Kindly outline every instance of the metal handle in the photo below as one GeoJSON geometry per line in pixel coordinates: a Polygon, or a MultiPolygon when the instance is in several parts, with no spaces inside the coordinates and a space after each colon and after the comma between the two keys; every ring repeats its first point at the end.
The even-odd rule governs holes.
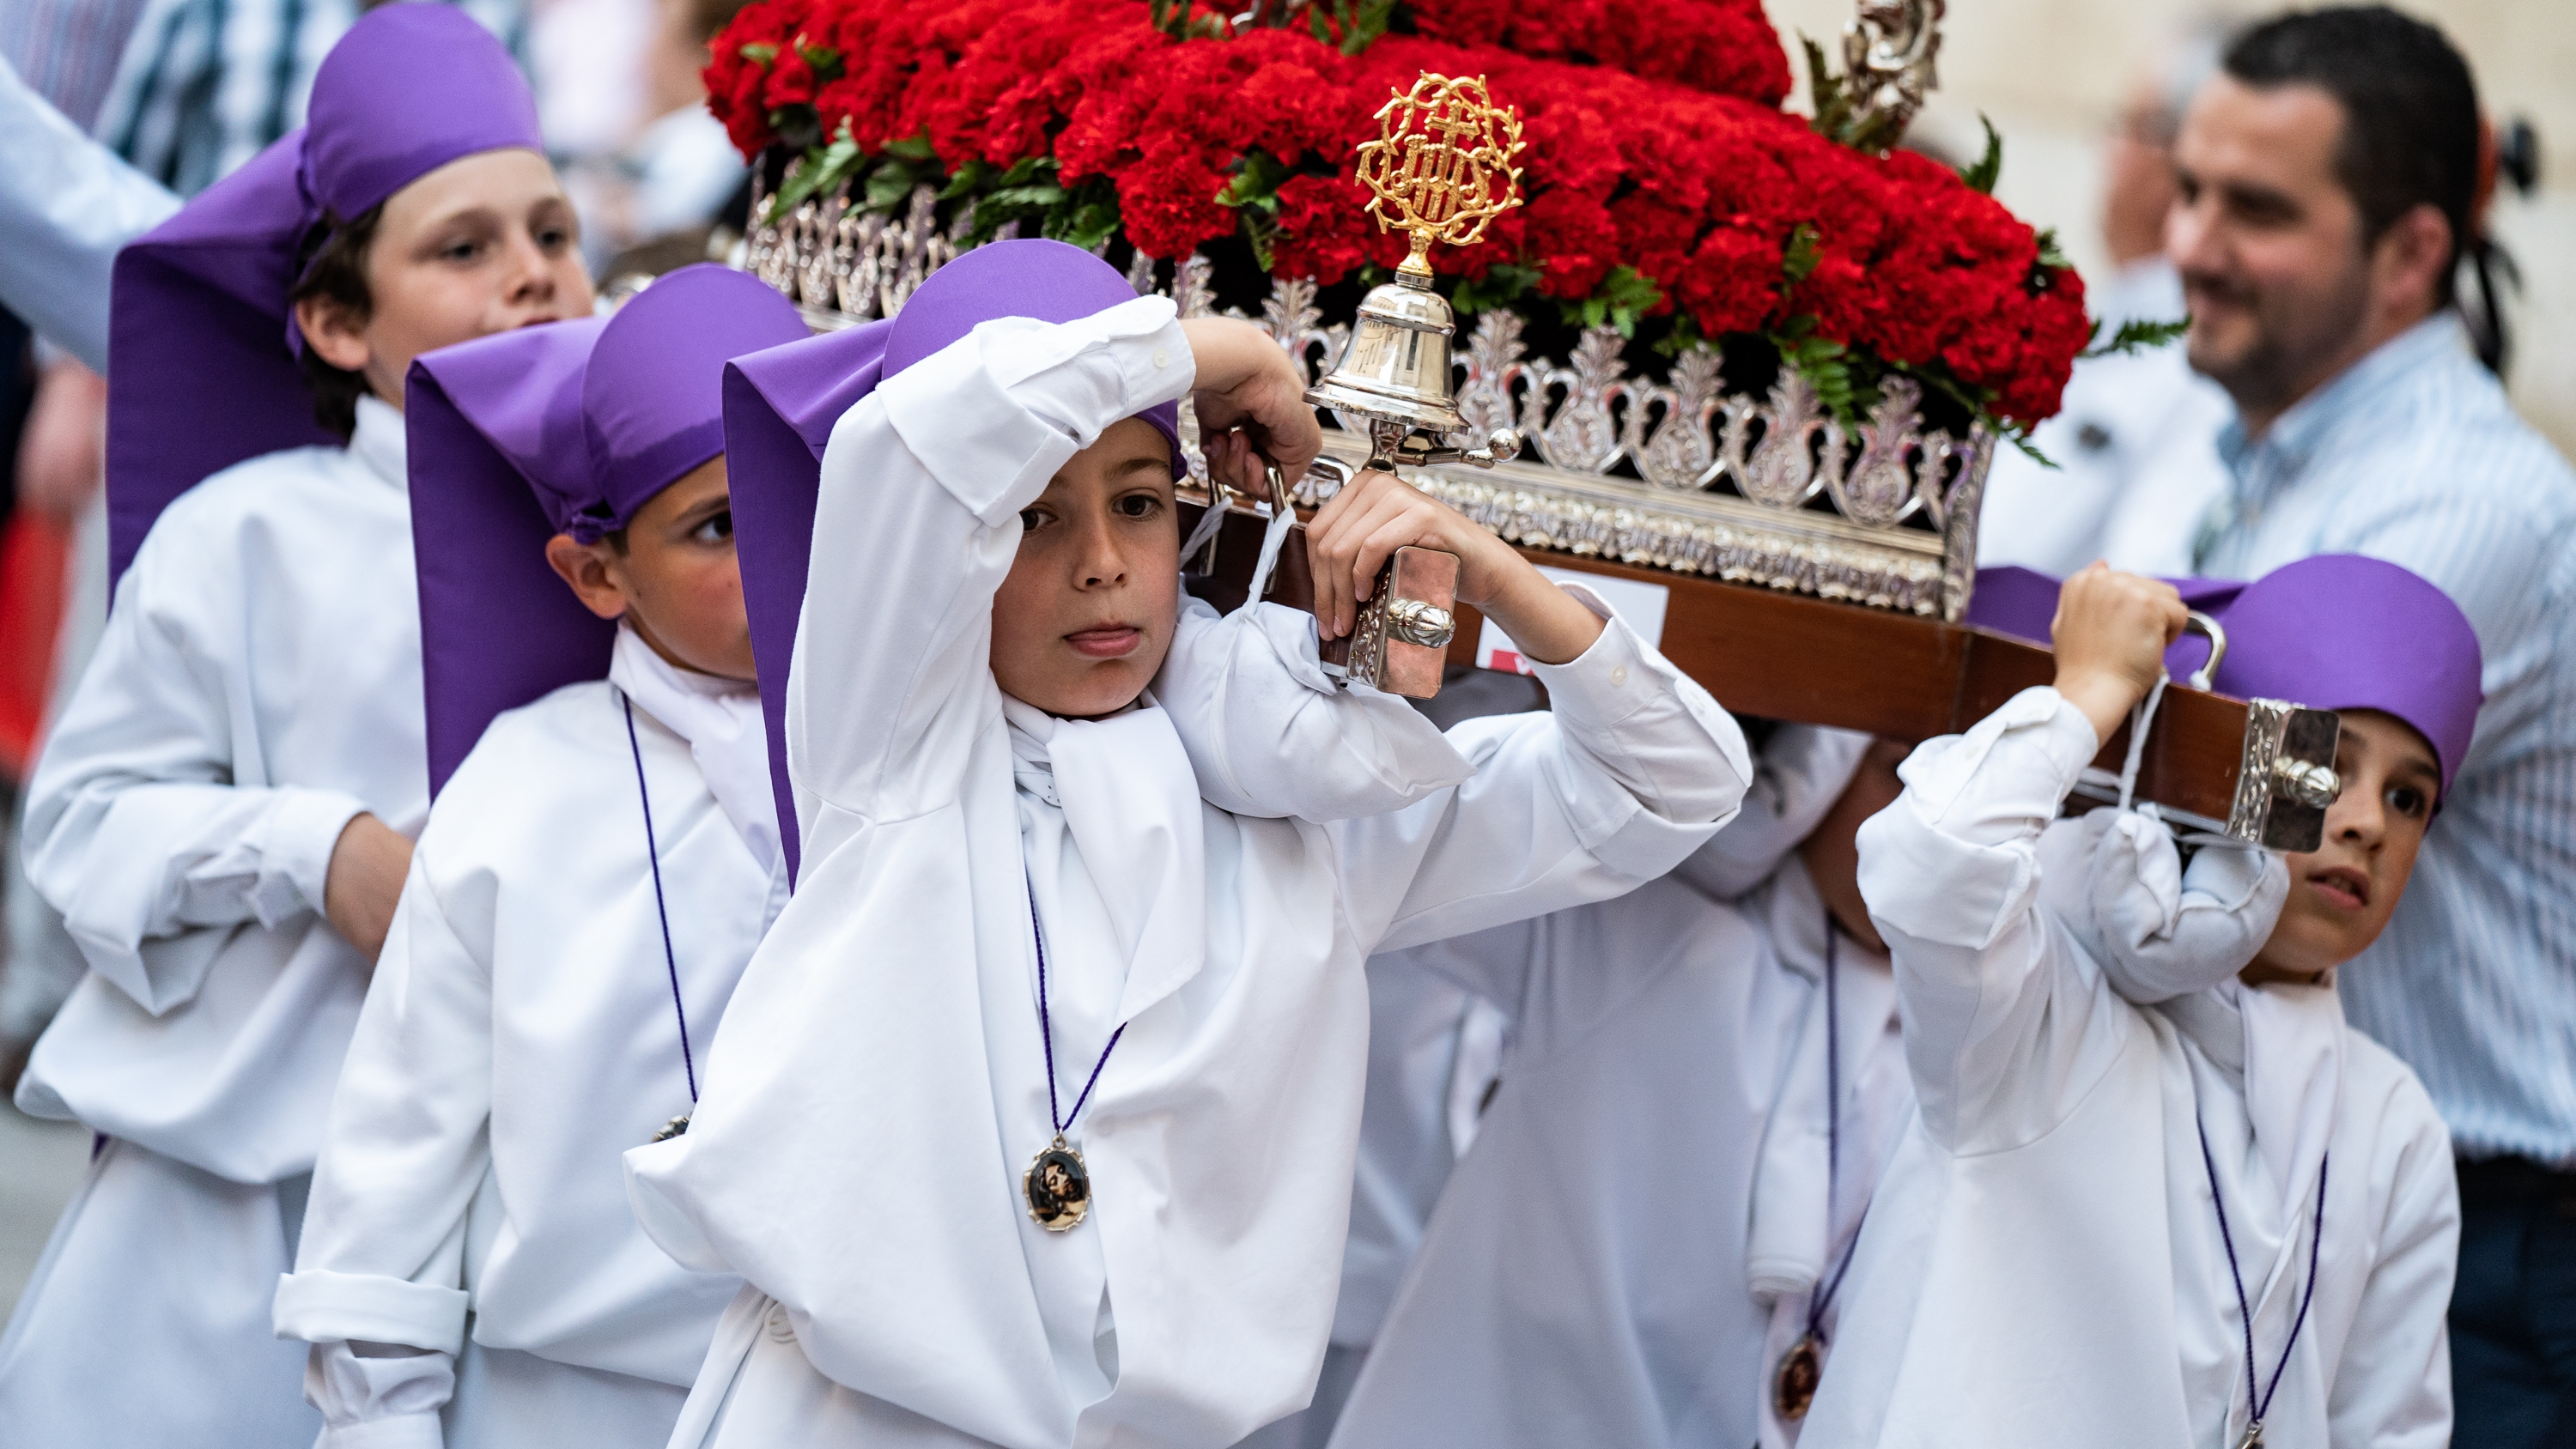
{"type": "Polygon", "coordinates": [[[2226,655],[2228,643],[2224,628],[2211,616],[2195,610],[2187,613],[2184,633],[2200,633],[2208,640],[2210,647],[2207,661],[2185,681],[2190,688],[2204,692],[2210,690],[2216,673],[2226,655]]]}
{"type": "Polygon", "coordinates": [[[1423,600],[1399,599],[1390,603],[1387,610],[1386,631],[1390,638],[1425,648],[1444,649],[1455,635],[1455,619],[1451,611],[1423,600]]]}

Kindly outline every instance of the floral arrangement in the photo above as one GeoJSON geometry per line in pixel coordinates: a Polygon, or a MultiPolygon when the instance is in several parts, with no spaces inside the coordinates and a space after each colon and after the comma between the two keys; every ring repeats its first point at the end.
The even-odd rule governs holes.
{"type": "Polygon", "coordinates": [[[798,154],[781,181],[774,214],[847,183],[855,204],[894,210],[925,182],[951,207],[971,203],[977,240],[1008,223],[1094,248],[1121,237],[1140,254],[1169,261],[1240,238],[1264,271],[1333,283],[1382,281],[1406,248],[1365,216],[1353,158],[1379,107],[1423,70],[1479,76],[1525,119],[1524,206],[1504,215],[1477,246],[1435,255],[1461,313],[1501,306],[1579,326],[1607,325],[1668,355],[1707,343],[1734,359],[1751,347],[1810,378],[1824,402],[1848,419],[1897,374],[2016,439],[2056,409],[2072,363],[2091,338],[2080,281],[2048,241],[1990,197],[1999,151],[1963,175],[1920,155],[1839,145],[1780,107],[1791,83],[1785,53],[1755,0],[1265,0],[1231,20],[1169,0],[753,0],[718,39],[706,78],[711,107],[747,158],[778,148],[798,154]]]}

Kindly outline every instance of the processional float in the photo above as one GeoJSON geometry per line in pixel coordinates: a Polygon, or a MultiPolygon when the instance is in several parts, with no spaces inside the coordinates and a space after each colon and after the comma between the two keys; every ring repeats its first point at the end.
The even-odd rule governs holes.
{"type": "MultiPolygon", "coordinates": [[[[1998,436],[1980,419],[1957,435],[1924,425],[1920,388],[1902,375],[1884,378],[1865,419],[1841,420],[1802,375],[1785,367],[1764,398],[1727,393],[1713,352],[1683,352],[1662,382],[1628,376],[1616,330],[1585,328],[1566,363],[1528,356],[1517,315],[1488,309],[1461,350],[1452,304],[1432,287],[1431,247],[1474,245],[1494,219],[1519,204],[1521,121],[1477,79],[1425,75],[1379,110],[1380,136],[1361,145],[1357,171],[1378,226],[1408,233],[1411,251],[1391,281],[1368,290],[1348,323],[1326,319],[1311,281],[1275,279],[1259,321],[1309,378],[1308,400],[1330,416],[1325,457],[1292,487],[1273,477],[1267,498],[1236,495],[1209,478],[1184,407],[1193,481],[1181,489],[1185,535],[1211,505],[1227,512],[1190,578],[1193,591],[1226,611],[1243,605],[1269,519],[1286,509],[1298,519],[1265,590],[1270,602],[1313,607],[1302,522],[1361,469],[1386,469],[1503,537],[1539,565],[1641,584],[1662,594],[1661,651],[1733,712],[1914,740],[1962,730],[2055,671],[2047,648],[1969,623],[1980,502],[1998,436]]],[[[2334,796],[2337,716],[2281,700],[2237,700],[2205,689],[2210,665],[2165,690],[2135,765],[2134,794],[2175,820],[2276,849],[2313,850],[2334,796]]],[[[925,275],[958,253],[963,227],[939,227],[933,190],[921,187],[900,218],[831,195],[807,200],[753,227],[742,261],[801,304],[819,329],[893,313],[925,275]]],[[[1351,636],[1325,645],[1327,668],[1350,680],[1421,699],[1437,694],[1445,669],[1476,664],[1482,619],[1455,599],[1456,558],[1410,547],[1387,562],[1351,636]]],[[[1892,145],[1930,86],[1941,0],[1865,0],[1844,36],[1839,125],[1892,145]]],[[[1170,289],[1184,317],[1215,312],[1208,259],[1194,255],[1173,268],[1170,289]]],[[[2127,726],[2108,741],[2078,792],[2107,799],[2131,754],[2127,726]]],[[[1129,272],[1140,293],[1155,290],[1155,265],[1140,254],[1129,272]]],[[[2215,657],[2224,633],[2195,614],[2215,657]]]]}

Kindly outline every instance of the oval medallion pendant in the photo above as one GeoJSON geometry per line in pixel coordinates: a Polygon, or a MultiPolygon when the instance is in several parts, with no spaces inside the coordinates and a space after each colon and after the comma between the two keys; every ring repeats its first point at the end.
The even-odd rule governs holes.
{"type": "Polygon", "coordinates": [[[1820,1382],[1822,1364],[1813,1334],[1801,1338],[1781,1357],[1773,1384],[1773,1406],[1778,1419],[1792,1424],[1802,1419],[1811,1407],[1820,1382]]]}
{"type": "Polygon", "coordinates": [[[1024,1176],[1023,1187],[1032,1220],[1050,1232],[1065,1232],[1079,1225],[1087,1215],[1090,1193],[1087,1171],[1082,1157],[1058,1133],[1049,1147],[1039,1152],[1024,1176]]]}
{"type": "Polygon", "coordinates": [[[692,1113],[683,1113],[671,1119],[655,1132],[651,1140],[654,1143],[661,1143],[684,1135],[689,1127],[692,1113]]]}

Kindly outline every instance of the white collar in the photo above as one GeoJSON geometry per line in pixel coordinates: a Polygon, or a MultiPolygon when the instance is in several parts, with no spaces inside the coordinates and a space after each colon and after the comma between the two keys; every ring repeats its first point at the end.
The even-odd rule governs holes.
{"type": "Polygon", "coordinates": [[[2335,1121],[2343,1060],[2345,1021],[2333,987],[2274,983],[2256,989],[2234,979],[2159,1004],[2158,1008],[2242,1096],[2257,1150],[2280,1191],[2284,1220],[2304,1202],[2315,1181],[2335,1121]]]}
{"type": "Polygon", "coordinates": [[[404,413],[371,394],[358,398],[355,425],[346,451],[372,474],[399,490],[407,489],[407,436],[404,413]]]}
{"type": "Polygon", "coordinates": [[[650,717],[686,741],[711,793],[762,871],[776,875],[781,853],[764,718],[756,685],[680,668],[662,657],[628,623],[621,621],[612,657],[609,680],[650,717]]]}
{"type": "Polygon", "coordinates": [[[1118,1020],[1129,1020],[1194,977],[1204,965],[1206,941],[1206,859],[1198,782],[1168,714],[1145,696],[1117,714],[1089,720],[1054,717],[1004,693],[1002,700],[1017,784],[1022,791],[1060,809],[1126,959],[1118,1020]]]}

